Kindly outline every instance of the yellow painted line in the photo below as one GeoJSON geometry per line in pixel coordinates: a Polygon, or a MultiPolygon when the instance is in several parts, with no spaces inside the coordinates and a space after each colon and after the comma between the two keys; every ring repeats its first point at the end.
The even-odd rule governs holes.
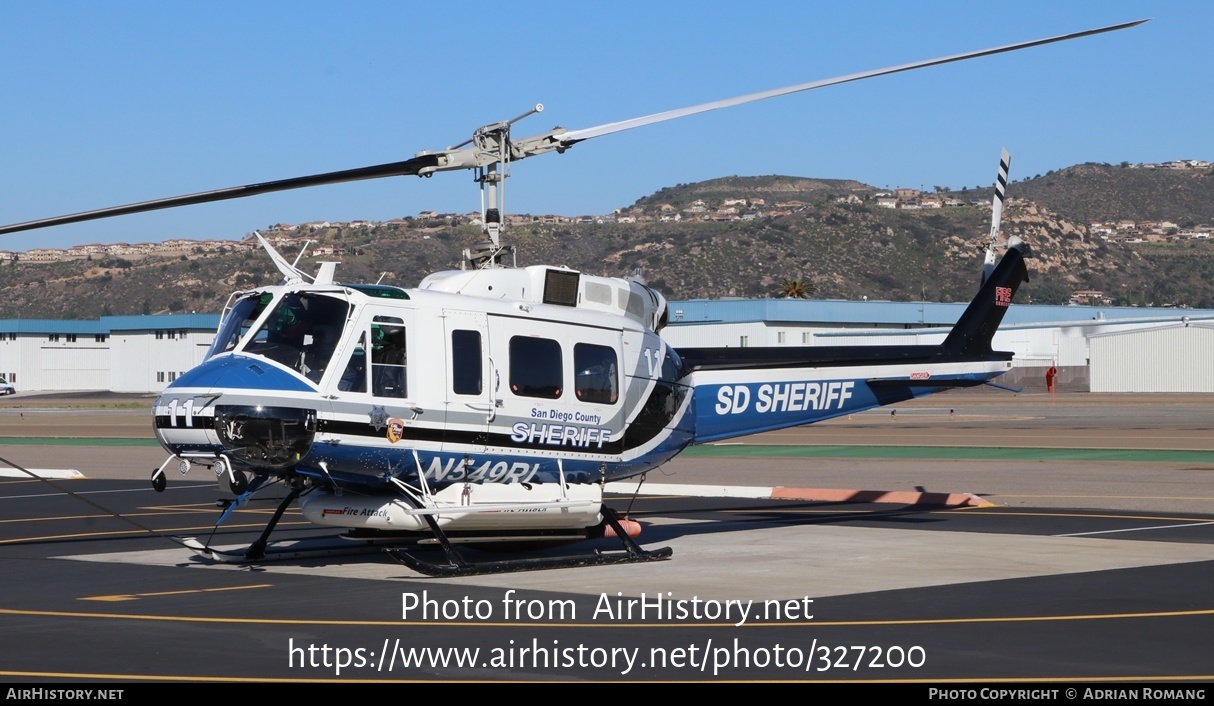
{"type": "MultiPolygon", "coordinates": [[[[991,513],[991,516],[997,517],[1008,516],[1043,517],[1087,518],[1110,519],[1122,519],[1191,522],[1202,522],[1209,521],[1210,517],[1179,517],[1155,515],[1109,514],[1090,514],[1059,512],[1034,512],[1003,511],[991,513]]],[[[1002,509],[1001,506],[995,509],[1002,509]]]]}
{"type": "MultiPolygon", "coordinates": [[[[192,682],[213,683],[217,682],[250,683],[366,683],[374,682],[391,683],[432,683],[445,682],[450,683],[451,679],[409,680],[379,680],[326,678],[286,677],[273,678],[265,677],[236,677],[142,674],[126,674],[75,672],[42,672],[0,671],[0,676],[9,677],[52,679],[68,679],[140,681],[192,682]]],[[[490,679],[484,683],[493,683],[490,679]]]]}
{"type": "MultiPolygon", "coordinates": [[[[991,447],[989,443],[957,441],[950,436],[939,437],[919,435],[914,442],[898,441],[892,442],[849,440],[845,438],[829,443],[824,442],[800,443],[792,441],[763,441],[741,442],[734,445],[755,447],[772,446],[794,446],[811,448],[825,446],[864,447],[906,447],[913,448],[941,446],[970,449],[991,447]],[[936,438],[949,440],[944,444],[927,443],[936,438]]],[[[1043,442],[1037,437],[1033,437],[1031,446],[1014,444],[1015,439],[1001,439],[1001,448],[1017,449],[1081,450],[1086,451],[1097,450],[1137,452],[1170,451],[1176,450],[1187,451],[1214,451],[1210,445],[1205,443],[1194,448],[1174,449],[1144,448],[1137,446],[1111,446],[1094,441],[1076,441],[1067,437],[1055,443],[1043,442]]],[[[1205,442],[1205,437],[1141,437],[1155,440],[1190,441],[1195,440],[1205,442]]],[[[1128,438],[1118,433],[1117,438],[1122,439],[1128,438]]],[[[1088,462],[1080,459],[1074,462],[1088,462]]]]}
{"type": "MultiPolygon", "coordinates": [[[[0,615],[39,617],[89,618],[94,619],[221,624],[317,626],[344,627],[393,627],[548,628],[590,628],[611,629],[666,628],[677,627],[670,623],[618,623],[554,622],[451,622],[442,621],[278,619],[264,618],[236,618],[52,611],[0,609],[0,615]]],[[[889,627],[912,626],[1090,621],[1124,619],[1151,619],[1214,616],[1214,608],[1181,611],[1043,616],[1022,616],[846,621],[747,622],[743,627],[763,628],[814,627],[889,627]]],[[[733,621],[725,622],[677,623],[679,628],[738,628],[733,621]]]]}
{"type": "Polygon", "coordinates": [[[1138,500],[1150,499],[1157,500],[1186,501],[1197,500],[1214,501],[1214,497],[1196,496],[1151,496],[1133,495],[1129,496],[1119,495],[1035,495],[1015,493],[990,493],[990,495],[1001,497],[1006,497],[1044,499],[1115,499],[1138,500]]]}
{"type": "MultiPolygon", "coordinates": [[[[144,508],[145,512],[129,513],[122,513],[122,517],[127,518],[162,516],[177,513],[186,513],[197,514],[212,513],[218,516],[222,511],[213,504],[191,504],[185,505],[150,506],[144,508]]],[[[112,514],[93,514],[91,515],[62,515],[24,518],[0,519],[0,524],[54,521],[83,520],[113,518],[112,514]]],[[[234,514],[242,514],[263,515],[274,511],[269,510],[239,509],[234,514]]],[[[295,507],[284,513],[284,517],[289,516],[302,516],[302,512],[295,507]]]]}
{"type": "MultiPolygon", "coordinates": [[[[773,509],[754,508],[750,509],[740,509],[724,510],[718,511],[728,514],[819,514],[826,515],[849,514],[867,515],[874,514],[886,514],[887,511],[863,510],[852,510],[840,509],[836,510],[818,509],[773,509]]],[[[646,514],[644,513],[633,513],[636,514],[646,514]]]]}
{"type": "MultiPolygon", "coordinates": [[[[154,506],[145,506],[145,510],[155,510],[174,511],[194,513],[203,513],[208,512],[221,513],[222,509],[213,503],[154,506]]],[[[274,512],[274,509],[257,509],[245,507],[237,510],[233,514],[253,514],[260,515],[274,512]]],[[[291,508],[284,512],[284,516],[297,515],[303,515],[299,508],[291,508]]]]}
{"type": "MultiPolygon", "coordinates": [[[[99,532],[53,535],[0,540],[0,545],[47,541],[129,535],[152,534],[145,530],[117,530],[99,532]]],[[[200,526],[158,529],[153,532],[157,535],[161,535],[185,532],[197,532],[208,531],[214,528],[214,524],[200,526]]],[[[262,523],[250,523],[246,524],[226,524],[221,527],[225,530],[236,529],[259,528],[265,527],[262,523]]],[[[300,522],[281,522],[279,526],[287,526],[300,525],[313,526],[310,522],[302,521],[300,522]]]]}
{"type": "Polygon", "coordinates": [[[272,584],[260,584],[255,585],[199,589],[193,589],[148,593],[126,594],[118,594],[103,596],[82,597],[76,600],[115,602],[137,600],[143,598],[216,592],[264,588],[272,587],[272,584]]]}
{"type": "MultiPolygon", "coordinates": [[[[113,516],[108,514],[93,514],[91,515],[74,515],[64,516],[42,517],[7,519],[0,520],[0,524],[39,522],[53,521],[82,520],[113,518],[113,516]]],[[[143,513],[145,514],[126,514],[124,517],[148,516],[154,513],[143,513]]],[[[158,515],[163,513],[155,513],[158,515]]]]}
{"type": "MultiPolygon", "coordinates": [[[[118,519],[110,514],[93,514],[91,515],[68,515],[7,519],[0,520],[0,524],[55,521],[102,519],[118,519]]],[[[183,510],[150,508],[148,512],[132,513],[122,513],[122,517],[126,518],[147,517],[156,517],[180,513],[183,510]]],[[[210,511],[218,515],[217,508],[211,507],[210,511]]],[[[191,510],[193,514],[202,510],[191,510]]]]}
{"type": "MultiPolygon", "coordinates": [[[[101,680],[105,679],[148,682],[153,681],[215,683],[332,683],[352,684],[375,683],[449,683],[462,681],[458,679],[382,679],[279,677],[246,677],[95,673],[79,672],[42,672],[0,671],[0,676],[9,677],[101,680]]],[[[995,676],[978,678],[886,679],[769,679],[713,680],[713,683],[838,683],[844,684],[865,683],[879,684],[890,683],[898,684],[997,683],[1066,683],[1133,682],[1214,681],[1214,674],[1200,675],[1094,676],[1072,677],[1013,677],[995,676]]],[[[515,683],[519,680],[499,679],[465,679],[463,683],[493,684],[515,683]]],[[[688,683],[686,679],[650,680],[645,683],[688,683]]],[[[527,680],[531,683],[568,683],[554,680],[527,680]]],[[[589,680],[582,683],[618,683],[614,680],[589,680]]]]}
{"type": "MultiPolygon", "coordinates": [[[[960,678],[891,680],[878,680],[870,683],[899,683],[904,681],[908,683],[983,683],[987,684],[1004,682],[1013,683],[1056,683],[1079,682],[1085,683],[1100,682],[1124,682],[1147,681],[1153,682],[1184,681],[1211,681],[1211,675],[1151,675],[1149,676],[1096,676],[1062,677],[1057,676],[1041,677],[1015,677],[1007,678],[998,676],[979,678],[974,677],[960,678]]],[[[848,683],[848,680],[842,680],[838,683],[848,683]]]]}
{"type": "MultiPolygon", "coordinates": [[[[170,506],[162,507],[149,507],[148,510],[155,510],[162,511],[158,514],[171,514],[175,513],[186,514],[222,514],[222,510],[213,504],[209,506],[197,507],[174,507],[170,506]]],[[[237,510],[235,514],[242,514],[243,510],[237,510]]],[[[123,517],[132,516],[124,513],[123,517]]]]}
{"type": "MultiPolygon", "coordinates": [[[[1206,523],[1210,521],[1210,517],[1180,517],[1153,515],[1141,515],[1091,514],[1056,512],[1036,512],[1004,511],[1004,506],[993,505],[977,507],[965,507],[943,510],[921,510],[908,509],[904,512],[917,512],[925,514],[947,514],[963,511],[970,512],[995,509],[1001,511],[988,514],[993,517],[1056,517],[1079,518],[1141,520],[1188,522],[1206,523]]],[[[752,508],[719,511],[728,514],[821,514],[825,515],[846,514],[862,514],[880,515],[887,514],[880,511],[864,510],[796,509],[772,509],[752,508]]],[[[638,515],[645,513],[631,513],[638,515]]]]}

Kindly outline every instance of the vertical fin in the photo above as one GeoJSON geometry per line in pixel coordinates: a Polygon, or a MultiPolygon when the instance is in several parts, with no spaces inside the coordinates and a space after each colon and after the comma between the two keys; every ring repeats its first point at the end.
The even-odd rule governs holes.
{"type": "Polygon", "coordinates": [[[1017,237],[1009,238],[1007,251],[944,341],[942,347],[946,352],[954,354],[977,355],[991,352],[991,341],[1021,283],[1029,281],[1024,259],[1031,256],[1031,249],[1017,237]]]}

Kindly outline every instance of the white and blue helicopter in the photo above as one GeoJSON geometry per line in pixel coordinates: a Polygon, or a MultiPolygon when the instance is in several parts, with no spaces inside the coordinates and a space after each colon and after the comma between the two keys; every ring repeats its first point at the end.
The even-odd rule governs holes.
{"type": "MultiPolygon", "coordinates": [[[[306,519],[362,538],[428,542],[446,549],[446,563],[425,561],[412,550],[394,549],[392,555],[421,572],[444,575],[667,558],[671,550],[643,551],[603,500],[604,483],[645,475],[694,444],[811,423],[958,387],[986,384],[1011,368],[1012,353],[992,351],[991,340],[1026,273],[1027,246],[1012,238],[996,267],[994,253],[1007,160],[1001,165],[988,258],[980,290],[942,345],[673,349],[659,335],[668,318],[666,300],[638,278],[596,277],[557,266],[507,267],[514,250],[500,243],[504,179],[508,163],[623,130],[816,88],[1133,27],[1138,21],[827,79],[579,130],[557,129],[513,140],[510,127],[543,106],[507,121],[485,125],[463,144],[398,162],[157,200],[6,226],[0,234],[153,210],[356,180],[472,169],[481,185],[485,243],[465,254],[464,268],[427,275],[416,288],[343,283],[335,278],[336,263],[323,263],[315,275],[305,274],[261,241],[283,275],[282,283],[232,294],[205,360],[167,386],[154,404],[154,433],[171,456],[150,478],[155,489],[164,490],[167,466],[207,466],[239,496],[223,517],[271,481],[290,488],[259,539],[236,558],[263,561],[270,534],[288,506],[297,501],[306,519]],[[471,562],[459,555],[455,543],[576,540],[607,533],[620,538],[626,550],[592,556],[471,562]]],[[[197,551],[222,556],[195,542],[197,551]]]]}

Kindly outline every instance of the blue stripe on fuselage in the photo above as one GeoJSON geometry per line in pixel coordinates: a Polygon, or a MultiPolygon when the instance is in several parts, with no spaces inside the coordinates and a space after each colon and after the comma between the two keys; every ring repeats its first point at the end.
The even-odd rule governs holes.
{"type": "MultiPolygon", "coordinates": [[[[883,404],[862,378],[818,381],[786,381],[759,383],[713,384],[697,386],[695,444],[812,423],[873,408],[883,404]]],[[[909,386],[902,389],[907,397],[918,397],[942,391],[945,387],[909,386]]],[[[956,375],[952,376],[937,376],[935,380],[984,380],[988,376],[956,375]]]]}
{"type": "Polygon", "coordinates": [[[213,358],[185,373],[166,388],[192,388],[209,389],[222,388],[301,392],[317,391],[297,377],[263,359],[236,355],[228,355],[213,358]]]}

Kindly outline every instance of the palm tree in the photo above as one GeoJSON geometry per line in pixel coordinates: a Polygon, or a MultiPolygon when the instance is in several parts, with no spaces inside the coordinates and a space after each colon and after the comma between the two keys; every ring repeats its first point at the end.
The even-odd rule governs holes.
{"type": "Polygon", "coordinates": [[[777,287],[776,292],[777,297],[786,298],[807,299],[816,292],[816,287],[812,281],[807,281],[801,278],[787,278],[777,287]]]}

